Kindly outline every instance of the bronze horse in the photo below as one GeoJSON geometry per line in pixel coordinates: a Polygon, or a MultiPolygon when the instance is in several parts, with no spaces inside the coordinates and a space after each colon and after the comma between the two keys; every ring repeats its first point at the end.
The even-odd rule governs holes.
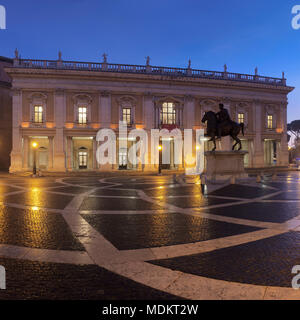
{"type": "MultiPolygon", "coordinates": [[[[238,137],[239,134],[241,130],[243,135],[244,135],[244,124],[242,123],[237,123],[233,121],[228,121],[228,124],[223,127],[222,132],[222,136],[231,136],[231,138],[237,142],[233,145],[232,150],[234,150],[237,144],[238,145],[239,143],[239,149],[237,150],[241,150],[242,148],[241,140],[238,137]]],[[[213,111],[209,111],[205,113],[203,117],[202,122],[203,123],[207,122],[207,131],[206,136],[212,138],[208,141],[213,141],[214,145],[214,147],[212,151],[216,151],[216,146],[217,124],[217,119],[216,115],[213,111]]]]}

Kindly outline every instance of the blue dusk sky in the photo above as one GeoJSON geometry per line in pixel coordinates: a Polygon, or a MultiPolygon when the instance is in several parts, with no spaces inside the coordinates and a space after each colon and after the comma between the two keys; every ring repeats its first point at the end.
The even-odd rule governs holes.
{"type": "Polygon", "coordinates": [[[0,5],[6,6],[7,16],[7,30],[0,30],[0,55],[13,57],[15,48],[18,48],[23,58],[48,59],[57,59],[58,51],[62,51],[64,60],[92,61],[101,62],[103,52],[108,53],[108,61],[114,63],[137,64],[145,64],[145,56],[151,56],[151,65],[186,67],[190,57],[193,68],[209,70],[222,70],[225,62],[228,66],[228,71],[253,74],[256,65],[261,75],[280,77],[284,70],[289,84],[297,88],[289,96],[288,121],[300,118],[300,30],[294,30],[290,24],[293,17],[291,12],[294,5],[300,5],[300,0],[253,0],[249,1],[229,0],[116,0],[0,0],[0,5]]]}

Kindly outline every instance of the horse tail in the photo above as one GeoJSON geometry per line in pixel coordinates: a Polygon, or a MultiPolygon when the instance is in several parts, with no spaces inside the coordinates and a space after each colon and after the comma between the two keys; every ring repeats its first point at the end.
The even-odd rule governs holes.
{"type": "Polygon", "coordinates": [[[240,123],[240,128],[241,126],[243,137],[244,135],[244,123],[240,123]]]}

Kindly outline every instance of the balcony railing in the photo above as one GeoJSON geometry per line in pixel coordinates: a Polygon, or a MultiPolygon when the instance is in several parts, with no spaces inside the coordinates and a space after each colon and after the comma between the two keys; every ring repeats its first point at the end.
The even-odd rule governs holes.
{"type": "Polygon", "coordinates": [[[248,82],[279,86],[286,86],[286,78],[282,78],[264,77],[266,76],[244,74],[227,72],[214,71],[200,70],[188,68],[181,68],[137,65],[117,64],[108,63],[78,62],[72,61],[50,60],[14,59],[14,67],[19,68],[49,69],[70,70],[88,71],[111,72],[138,74],[145,74],[178,77],[183,77],[197,79],[201,78],[203,79],[226,80],[244,82],[248,82]]]}

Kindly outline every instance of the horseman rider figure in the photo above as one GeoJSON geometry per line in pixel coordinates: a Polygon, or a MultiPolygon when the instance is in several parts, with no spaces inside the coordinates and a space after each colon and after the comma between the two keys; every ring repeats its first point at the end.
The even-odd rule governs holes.
{"type": "Polygon", "coordinates": [[[225,108],[223,104],[219,104],[220,111],[217,114],[213,111],[206,111],[202,119],[202,123],[207,123],[207,129],[206,136],[212,138],[208,141],[212,141],[214,143],[214,147],[211,151],[216,151],[216,134],[218,137],[218,139],[221,139],[221,136],[230,136],[236,143],[232,146],[232,150],[235,150],[235,145],[240,145],[238,150],[242,150],[242,145],[241,140],[237,137],[241,131],[244,136],[244,123],[239,123],[232,121],[228,112],[225,108]]]}
{"type": "Polygon", "coordinates": [[[217,113],[216,114],[218,124],[217,125],[217,129],[218,135],[217,139],[221,139],[222,131],[224,127],[224,126],[229,125],[227,124],[232,121],[231,120],[228,110],[223,107],[225,106],[221,103],[220,102],[219,107],[220,111],[217,113]]]}

